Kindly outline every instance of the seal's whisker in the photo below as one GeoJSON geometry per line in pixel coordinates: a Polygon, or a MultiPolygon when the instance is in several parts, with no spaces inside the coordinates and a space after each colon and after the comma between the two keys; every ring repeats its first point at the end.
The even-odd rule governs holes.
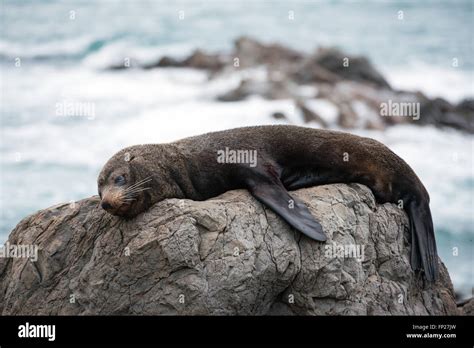
{"type": "Polygon", "coordinates": [[[134,194],[144,191],[149,190],[152,188],[150,187],[142,187],[129,191],[127,191],[126,194],[134,194]]]}
{"type": "Polygon", "coordinates": [[[152,176],[148,176],[150,177],[147,177],[126,188],[125,187],[125,191],[130,190],[136,187],[138,187],[142,185],[151,181],[152,180],[152,176]]]}
{"type": "Polygon", "coordinates": [[[136,192],[143,190],[146,190],[152,188],[150,187],[138,187],[134,188],[130,190],[123,192],[126,194],[136,192]]]}
{"type": "Polygon", "coordinates": [[[130,190],[126,192],[131,192],[137,190],[145,189],[149,189],[152,187],[148,186],[145,186],[147,187],[137,187],[131,190],[130,190]]]}
{"type": "Polygon", "coordinates": [[[135,198],[125,198],[123,199],[122,200],[122,201],[127,202],[135,201],[137,199],[135,198]]]}
{"type": "Polygon", "coordinates": [[[122,201],[126,201],[131,199],[135,200],[135,198],[131,195],[128,193],[124,191],[122,191],[119,196],[118,199],[122,201]]]}
{"type": "MultiPolygon", "coordinates": [[[[133,190],[142,186],[142,184],[138,185],[132,187],[128,187],[122,190],[125,192],[128,192],[133,190]]],[[[145,184],[147,183],[142,183],[145,184]]]]}
{"type": "Polygon", "coordinates": [[[144,184],[145,183],[149,182],[150,180],[151,182],[151,178],[146,178],[142,180],[135,183],[136,184],[131,185],[124,189],[126,190],[134,188],[144,184]]]}
{"type": "Polygon", "coordinates": [[[133,185],[124,189],[125,191],[132,190],[135,188],[143,186],[145,184],[146,184],[152,180],[150,179],[151,180],[147,180],[133,185]]]}

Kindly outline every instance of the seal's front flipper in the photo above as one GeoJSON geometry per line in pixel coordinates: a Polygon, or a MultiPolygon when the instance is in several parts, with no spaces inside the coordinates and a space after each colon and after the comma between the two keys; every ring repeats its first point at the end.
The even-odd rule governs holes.
{"type": "Polygon", "coordinates": [[[304,203],[297,199],[292,197],[281,184],[273,183],[256,183],[250,186],[249,190],[255,198],[265,204],[281,217],[289,224],[304,234],[313,239],[319,241],[326,241],[326,237],[320,224],[312,215],[304,203]]]}

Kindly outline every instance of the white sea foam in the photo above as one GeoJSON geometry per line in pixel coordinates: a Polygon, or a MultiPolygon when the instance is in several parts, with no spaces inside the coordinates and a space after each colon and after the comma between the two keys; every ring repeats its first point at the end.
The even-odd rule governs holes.
{"type": "Polygon", "coordinates": [[[117,66],[123,64],[125,59],[130,60],[131,66],[140,65],[145,65],[155,63],[163,56],[169,56],[178,59],[182,59],[191,53],[197,47],[193,44],[189,43],[173,43],[156,46],[145,46],[137,45],[130,41],[117,41],[117,42],[106,45],[96,52],[91,53],[82,61],[82,65],[92,68],[101,69],[105,69],[113,66],[117,66]]]}
{"type": "Polygon", "coordinates": [[[389,128],[384,132],[358,130],[357,133],[375,138],[384,143],[405,160],[415,171],[430,192],[431,200],[430,204],[433,211],[433,218],[436,226],[457,233],[472,232],[474,222],[472,213],[474,184],[473,161],[473,141],[472,136],[452,130],[443,130],[430,126],[419,127],[412,125],[400,125],[389,128]],[[453,230],[453,225],[459,226],[453,230]]]}
{"type": "Polygon", "coordinates": [[[394,67],[381,69],[384,75],[394,88],[403,90],[414,91],[420,91],[432,98],[438,97],[442,97],[453,103],[456,103],[463,99],[468,97],[473,98],[474,94],[474,72],[471,70],[465,70],[451,66],[451,62],[447,59],[445,67],[442,67],[419,62],[415,62],[402,68],[398,68],[394,67]]]}
{"type": "Polygon", "coordinates": [[[0,54],[12,58],[16,57],[27,58],[45,57],[68,56],[84,53],[88,47],[97,40],[91,36],[83,36],[73,39],[52,41],[33,43],[22,43],[10,41],[2,39],[0,41],[0,54]]]}
{"type": "Polygon", "coordinates": [[[317,98],[315,99],[310,99],[306,102],[306,106],[317,113],[322,119],[332,126],[336,126],[339,113],[338,108],[331,102],[326,99],[317,98]]]}

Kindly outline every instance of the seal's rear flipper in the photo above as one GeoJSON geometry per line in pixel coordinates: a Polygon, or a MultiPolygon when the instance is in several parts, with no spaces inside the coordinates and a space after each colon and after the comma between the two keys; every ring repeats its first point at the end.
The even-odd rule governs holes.
{"type": "Polygon", "coordinates": [[[427,280],[432,282],[436,280],[438,276],[438,258],[432,218],[429,206],[427,202],[419,202],[413,201],[408,204],[408,211],[410,218],[410,226],[412,239],[411,242],[411,265],[414,270],[423,269],[427,280]]]}
{"type": "Polygon", "coordinates": [[[266,205],[293,227],[304,234],[313,239],[319,241],[326,241],[326,237],[320,224],[312,215],[304,203],[297,199],[292,197],[281,184],[273,183],[255,183],[248,188],[254,197],[266,205]]]}

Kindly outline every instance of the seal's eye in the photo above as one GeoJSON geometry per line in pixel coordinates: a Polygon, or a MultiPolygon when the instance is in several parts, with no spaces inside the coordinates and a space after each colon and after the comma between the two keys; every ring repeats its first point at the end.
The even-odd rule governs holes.
{"type": "Polygon", "coordinates": [[[124,185],[126,180],[125,181],[125,177],[122,175],[115,177],[114,183],[119,186],[124,185]]]}

